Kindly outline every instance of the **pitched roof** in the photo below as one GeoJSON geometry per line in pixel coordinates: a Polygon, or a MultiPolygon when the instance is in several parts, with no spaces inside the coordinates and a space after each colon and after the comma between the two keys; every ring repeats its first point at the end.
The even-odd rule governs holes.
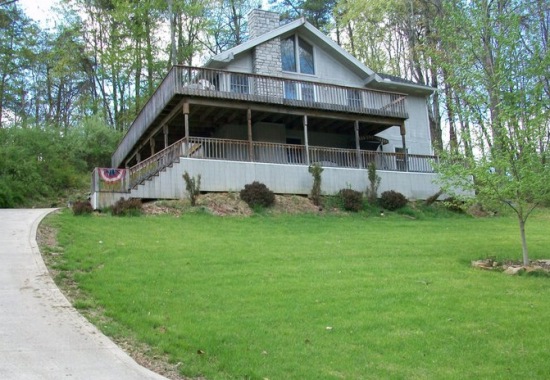
{"type": "Polygon", "coordinates": [[[431,87],[423,85],[397,77],[384,74],[376,73],[366,66],[331,39],[311,24],[303,17],[279,27],[214,56],[209,59],[205,65],[206,67],[219,68],[224,67],[226,63],[231,62],[235,57],[252,49],[257,46],[274,38],[283,36],[298,31],[303,35],[319,46],[327,50],[332,52],[332,56],[342,64],[364,80],[364,85],[369,88],[391,91],[419,94],[425,96],[431,94],[435,89],[431,87]]]}

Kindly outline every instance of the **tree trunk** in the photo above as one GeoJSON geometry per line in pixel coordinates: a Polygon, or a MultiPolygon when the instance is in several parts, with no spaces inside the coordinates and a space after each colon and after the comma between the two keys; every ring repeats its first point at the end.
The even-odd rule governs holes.
{"type": "Polygon", "coordinates": [[[518,219],[520,231],[522,246],[522,251],[523,265],[525,266],[529,265],[528,249],[527,244],[525,229],[525,221],[518,213],[518,219]]]}

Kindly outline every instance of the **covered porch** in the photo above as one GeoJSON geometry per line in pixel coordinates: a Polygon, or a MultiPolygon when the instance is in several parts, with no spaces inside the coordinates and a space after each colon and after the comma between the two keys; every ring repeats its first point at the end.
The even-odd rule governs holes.
{"type": "Polygon", "coordinates": [[[347,149],[289,144],[285,144],[199,137],[189,137],[180,140],[171,146],[142,161],[128,169],[128,187],[133,188],[182,158],[223,161],[245,162],[300,166],[319,165],[325,168],[366,169],[370,163],[374,163],[377,169],[381,171],[427,173],[434,173],[432,165],[438,158],[434,156],[397,153],[390,153],[358,149],[347,149]]]}
{"type": "MultiPolygon", "coordinates": [[[[405,121],[408,117],[405,105],[407,95],[300,80],[292,80],[268,76],[175,65],[136,118],[111,159],[113,167],[131,167],[165,149],[180,140],[196,137],[247,141],[250,146],[253,142],[260,142],[359,150],[384,151],[384,139],[378,139],[374,135],[390,128],[397,128],[402,137],[401,147],[406,155],[406,138],[405,121]]],[[[255,160],[254,152],[250,151],[248,160],[255,160]]]]}

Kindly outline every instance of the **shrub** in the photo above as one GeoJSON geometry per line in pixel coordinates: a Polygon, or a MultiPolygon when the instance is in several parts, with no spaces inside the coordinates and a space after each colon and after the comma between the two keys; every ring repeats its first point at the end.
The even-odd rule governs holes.
{"type": "Polygon", "coordinates": [[[361,192],[350,189],[341,189],[338,194],[342,202],[343,208],[348,211],[356,212],[360,211],[363,207],[363,195],[361,192]]]}
{"type": "Polygon", "coordinates": [[[265,184],[255,181],[253,183],[245,185],[244,189],[240,190],[240,198],[245,202],[252,208],[261,207],[269,207],[275,203],[275,197],[273,192],[267,188],[265,184]]]}
{"type": "Polygon", "coordinates": [[[93,209],[91,203],[88,201],[78,201],[74,203],[73,202],[72,208],[73,214],[76,215],[88,215],[92,213],[93,209]]]}
{"type": "Polygon", "coordinates": [[[368,174],[369,186],[366,191],[368,202],[372,205],[376,205],[377,201],[378,193],[378,189],[381,181],[381,177],[377,175],[376,170],[376,166],[374,162],[368,163],[368,174]]]}
{"type": "Polygon", "coordinates": [[[184,180],[186,185],[186,189],[190,198],[191,206],[195,206],[196,205],[196,201],[198,197],[200,194],[200,189],[201,177],[200,173],[195,179],[195,177],[191,177],[187,171],[183,174],[183,178],[184,180]]]}
{"type": "Polygon", "coordinates": [[[462,213],[464,212],[465,202],[460,200],[453,197],[448,197],[450,198],[446,198],[443,202],[444,206],[449,210],[453,212],[462,213]]]}
{"type": "Polygon", "coordinates": [[[119,216],[137,216],[142,214],[142,203],[140,199],[130,199],[126,200],[122,198],[115,203],[111,210],[112,215],[119,216]]]}
{"type": "Polygon", "coordinates": [[[391,211],[396,210],[405,206],[408,202],[406,197],[401,193],[392,190],[390,191],[386,191],[381,194],[380,203],[381,207],[391,211]]]}
{"type": "Polygon", "coordinates": [[[312,201],[314,205],[319,206],[321,205],[321,174],[324,170],[319,164],[314,164],[308,168],[309,173],[311,173],[313,177],[313,184],[310,196],[312,201]]]}

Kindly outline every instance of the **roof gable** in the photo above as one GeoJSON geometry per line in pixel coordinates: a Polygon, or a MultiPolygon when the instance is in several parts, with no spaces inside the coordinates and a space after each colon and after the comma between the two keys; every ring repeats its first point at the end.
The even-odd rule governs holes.
{"type": "Polygon", "coordinates": [[[371,88],[383,90],[401,91],[407,93],[412,93],[424,96],[431,94],[435,90],[431,87],[419,84],[396,77],[383,74],[376,73],[362,63],[352,55],[302,17],[279,27],[212,57],[207,62],[204,66],[214,68],[222,68],[229,62],[233,61],[235,57],[247,52],[259,45],[278,37],[283,37],[295,33],[302,35],[318,46],[330,52],[331,56],[358,76],[364,80],[364,86],[371,88]]]}

